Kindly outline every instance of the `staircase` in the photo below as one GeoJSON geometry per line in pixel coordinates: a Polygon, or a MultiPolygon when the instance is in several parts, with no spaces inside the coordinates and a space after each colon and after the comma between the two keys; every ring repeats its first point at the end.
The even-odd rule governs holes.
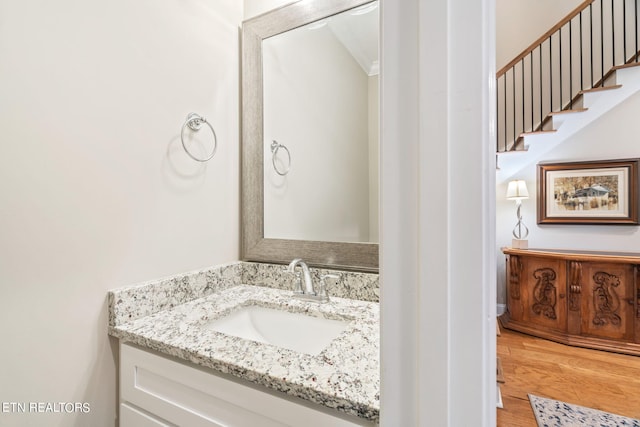
{"type": "Polygon", "coordinates": [[[640,71],[639,0],[587,0],[503,68],[497,72],[497,150],[498,182],[507,180],[524,167],[537,161],[568,138],[640,90],[640,71]]]}

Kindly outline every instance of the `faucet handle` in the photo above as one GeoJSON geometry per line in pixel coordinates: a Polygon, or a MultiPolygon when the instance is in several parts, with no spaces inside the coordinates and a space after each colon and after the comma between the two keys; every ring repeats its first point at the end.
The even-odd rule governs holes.
{"type": "Polygon", "coordinates": [[[326,302],[329,301],[329,296],[327,290],[327,286],[326,279],[339,279],[340,277],[339,275],[335,274],[325,274],[320,277],[321,281],[319,290],[318,295],[322,301],[326,302]]]}

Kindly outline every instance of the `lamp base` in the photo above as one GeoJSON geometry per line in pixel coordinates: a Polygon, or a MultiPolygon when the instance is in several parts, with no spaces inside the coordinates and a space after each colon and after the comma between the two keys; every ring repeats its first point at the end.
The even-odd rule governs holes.
{"type": "Polygon", "coordinates": [[[528,240],[524,239],[512,239],[512,248],[517,249],[528,249],[528,240]]]}

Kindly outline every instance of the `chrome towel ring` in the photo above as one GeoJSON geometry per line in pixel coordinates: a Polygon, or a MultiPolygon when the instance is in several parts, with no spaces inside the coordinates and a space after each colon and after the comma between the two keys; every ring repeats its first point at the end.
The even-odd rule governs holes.
{"type": "Polygon", "coordinates": [[[203,117],[195,113],[190,113],[187,117],[187,119],[183,125],[181,131],[181,139],[182,145],[184,149],[188,156],[197,161],[201,162],[205,162],[211,159],[215,155],[217,148],[217,137],[215,131],[210,123],[203,117]],[[213,135],[214,141],[214,145],[213,149],[211,153],[208,157],[203,159],[195,156],[187,149],[184,139],[184,132],[186,127],[188,127],[193,131],[199,131],[203,123],[207,125],[210,129],[213,135]]]}
{"type": "Polygon", "coordinates": [[[289,151],[287,147],[281,144],[274,140],[271,144],[272,159],[272,163],[275,170],[279,175],[284,176],[288,174],[290,170],[291,166],[291,156],[289,151]],[[288,158],[288,163],[284,171],[280,171],[277,166],[276,159],[277,153],[280,148],[282,148],[286,151],[288,158]]]}

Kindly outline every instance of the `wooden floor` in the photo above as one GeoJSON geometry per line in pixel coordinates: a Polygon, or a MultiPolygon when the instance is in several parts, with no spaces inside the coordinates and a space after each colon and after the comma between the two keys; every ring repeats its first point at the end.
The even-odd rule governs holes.
{"type": "Polygon", "coordinates": [[[500,385],[504,409],[497,409],[497,427],[536,427],[537,425],[527,397],[527,393],[640,419],[640,357],[619,354],[568,346],[522,334],[502,328],[501,335],[497,337],[497,351],[503,370],[505,383],[500,385]]]}

